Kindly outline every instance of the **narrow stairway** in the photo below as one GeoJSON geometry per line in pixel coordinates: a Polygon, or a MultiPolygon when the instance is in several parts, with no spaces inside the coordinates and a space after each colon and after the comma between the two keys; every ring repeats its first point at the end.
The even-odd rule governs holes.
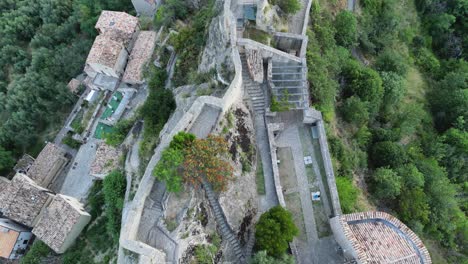
{"type": "Polygon", "coordinates": [[[222,238],[228,242],[235,253],[238,260],[238,263],[243,264],[247,263],[244,253],[242,251],[241,246],[235,234],[232,230],[227,221],[223,211],[217,197],[210,184],[205,180],[203,180],[203,187],[206,193],[207,197],[215,216],[216,222],[218,224],[222,238]]]}
{"type": "Polygon", "coordinates": [[[255,114],[264,115],[266,103],[265,99],[265,95],[263,90],[260,84],[252,80],[250,76],[248,71],[247,60],[245,54],[240,53],[242,65],[242,73],[244,88],[247,92],[252,102],[253,109],[255,114]]]}

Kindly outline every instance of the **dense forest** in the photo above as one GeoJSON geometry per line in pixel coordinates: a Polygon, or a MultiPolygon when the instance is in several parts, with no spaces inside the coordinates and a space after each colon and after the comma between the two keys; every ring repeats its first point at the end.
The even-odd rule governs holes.
{"type": "Polygon", "coordinates": [[[468,64],[465,60],[468,26],[468,2],[461,0],[440,1],[436,0],[397,1],[387,0],[363,0],[355,13],[344,11],[332,3],[323,1],[314,2],[311,14],[311,27],[308,46],[309,80],[314,106],[323,111],[328,127],[329,140],[335,168],[338,176],[337,183],[344,213],[376,208],[394,213],[425,240],[435,263],[466,263],[468,251],[467,192],[468,170],[467,166],[468,154],[468,64]]]}
{"type": "Polygon", "coordinates": [[[52,140],[75,99],[66,88],[67,82],[82,71],[89,50],[97,33],[94,27],[101,10],[134,10],[130,1],[108,0],[67,0],[63,1],[53,0],[0,0],[0,174],[7,173],[15,163],[14,158],[25,152],[30,152],[33,156],[40,150],[46,140],[52,140]]]}

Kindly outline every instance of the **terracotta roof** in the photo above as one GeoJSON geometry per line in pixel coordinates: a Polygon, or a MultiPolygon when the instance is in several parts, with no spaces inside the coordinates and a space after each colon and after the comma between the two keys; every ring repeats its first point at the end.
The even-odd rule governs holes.
{"type": "Polygon", "coordinates": [[[109,11],[103,10],[95,26],[99,30],[101,34],[105,35],[112,39],[116,41],[120,41],[126,43],[132,38],[133,33],[137,30],[138,26],[138,18],[134,17],[124,12],[109,11]]]}
{"type": "Polygon", "coordinates": [[[80,81],[74,78],[72,79],[71,79],[67,86],[72,93],[76,93],[81,83],[80,81]]]}
{"type": "Polygon", "coordinates": [[[54,144],[49,142],[43,149],[37,157],[35,161],[28,171],[28,176],[41,186],[46,187],[50,182],[55,174],[56,170],[63,165],[66,160],[65,157],[66,151],[54,144]]]}
{"type": "Polygon", "coordinates": [[[361,263],[373,263],[378,264],[383,263],[410,264],[430,264],[431,261],[429,253],[424,245],[417,235],[405,225],[395,217],[383,212],[363,212],[351,214],[341,215],[339,219],[344,231],[345,235],[355,250],[361,263]]]}
{"type": "Polygon", "coordinates": [[[122,44],[109,38],[109,37],[102,35],[97,36],[89,53],[86,62],[87,64],[94,63],[104,65],[114,69],[115,66],[118,60],[119,55],[122,49],[124,48],[122,44]]]}
{"type": "Polygon", "coordinates": [[[116,168],[120,159],[121,152],[117,149],[104,143],[100,143],[96,151],[96,157],[91,166],[90,174],[97,177],[104,176],[109,173],[116,168]]]}
{"type": "Polygon", "coordinates": [[[14,168],[13,168],[15,172],[27,172],[34,162],[35,160],[34,158],[27,154],[24,154],[17,162],[14,168]]]}
{"type": "MultiPolygon", "coordinates": [[[[57,253],[62,253],[65,249],[66,244],[71,244],[69,240],[74,240],[81,230],[77,230],[76,226],[81,221],[83,221],[83,216],[87,219],[85,224],[89,221],[90,215],[85,211],[80,203],[74,198],[58,194],[54,198],[50,204],[44,211],[44,212],[32,231],[34,235],[35,235],[57,253]]],[[[81,228],[85,227],[81,224],[81,228]]]]}
{"type": "Polygon", "coordinates": [[[19,236],[19,232],[3,227],[0,224],[0,257],[2,257],[8,259],[10,256],[12,252],[17,240],[19,236]]]}
{"type": "Polygon", "coordinates": [[[10,183],[10,182],[7,178],[3,177],[0,177],[0,196],[1,198],[1,193],[7,188],[10,183]]]}
{"type": "Polygon", "coordinates": [[[0,211],[7,217],[19,223],[32,227],[36,219],[39,215],[42,209],[53,195],[49,194],[47,189],[41,187],[24,174],[17,173],[10,183],[7,186],[0,194],[0,211]]]}
{"type": "Polygon", "coordinates": [[[143,80],[143,72],[147,62],[150,60],[155,46],[156,32],[152,31],[141,31],[138,36],[129,58],[129,61],[122,79],[123,82],[130,83],[141,83],[143,80]]]}

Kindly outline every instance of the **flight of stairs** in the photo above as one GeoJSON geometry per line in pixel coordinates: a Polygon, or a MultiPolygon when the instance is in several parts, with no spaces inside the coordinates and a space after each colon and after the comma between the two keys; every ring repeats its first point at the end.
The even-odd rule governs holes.
{"type": "Polygon", "coordinates": [[[212,209],[214,213],[216,222],[220,230],[221,235],[224,240],[228,241],[230,248],[234,251],[237,258],[239,264],[243,264],[247,263],[245,256],[241,248],[239,241],[229,225],[227,221],[222,208],[214,191],[213,190],[211,185],[205,180],[203,180],[203,186],[205,190],[208,200],[212,209]]]}
{"type": "Polygon", "coordinates": [[[247,64],[247,60],[245,54],[241,52],[242,72],[243,82],[244,88],[247,92],[251,100],[255,115],[256,114],[264,115],[265,111],[266,103],[264,92],[260,84],[252,80],[249,74],[247,64]]]}

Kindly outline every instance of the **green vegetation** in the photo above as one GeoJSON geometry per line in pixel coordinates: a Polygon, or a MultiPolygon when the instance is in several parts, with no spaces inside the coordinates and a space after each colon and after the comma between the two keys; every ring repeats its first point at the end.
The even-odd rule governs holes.
{"type": "Polygon", "coordinates": [[[309,83],[314,106],[323,111],[327,126],[329,143],[335,169],[337,173],[337,185],[344,213],[361,209],[362,196],[369,191],[372,202],[396,215],[424,239],[439,241],[439,246],[433,245],[428,249],[437,251],[430,254],[443,255],[447,263],[463,263],[467,258],[468,225],[466,199],[462,198],[466,190],[467,130],[468,108],[467,79],[468,65],[462,57],[464,53],[452,56],[464,47],[457,41],[464,37],[462,32],[466,32],[462,1],[445,2],[420,0],[401,3],[389,0],[367,0],[360,3],[361,11],[358,15],[341,11],[335,18],[328,9],[321,9],[317,2],[313,3],[307,55],[309,83]],[[352,21],[355,16],[358,35],[355,55],[365,63],[359,62],[350,56],[351,41],[343,40],[345,28],[355,28],[342,21],[352,21]],[[353,184],[355,176],[360,181],[366,178],[368,189],[360,193],[353,184]],[[420,11],[421,24],[414,3],[420,11]],[[432,53],[434,47],[438,57],[432,53]]]}
{"type": "Polygon", "coordinates": [[[7,173],[9,169],[13,167],[15,163],[15,161],[12,156],[12,154],[11,152],[6,150],[2,147],[0,145],[0,174],[4,174],[3,175],[7,173]]]}
{"type": "Polygon", "coordinates": [[[352,12],[346,10],[342,10],[336,17],[334,22],[334,26],[336,30],[335,38],[338,45],[345,47],[352,47],[356,45],[358,39],[357,22],[356,18],[352,12]]]}
{"type": "Polygon", "coordinates": [[[296,0],[272,0],[271,3],[271,4],[279,6],[281,10],[287,14],[293,14],[299,11],[302,7],[300,1],[296,0]]]}
{"type": "Polygon", "coordinates": [[[84,130],[85,128],[82,123],[83,123],[84,109],[82,108],[76,115],[75,117],[71,123],[70,127],[74,130],[75,133],[81,134],[84,130]]]}
{"type": "Polygon", "coordinates": [[[150,73],[150,76],[148,84],[149,88],[149,95],[144,104],[140,110],[140,115],[144,122],[143,139],[140,146],[140,155],[149,159],[158,141],[160,132],[169,118],[176,106],[175,100],[171,91],[165,88],[167,76],[165,69],[152,66],[150,73]]]}
{"type": "Polygon", "coordinates": [[[77,149],[81,146],[81,142],[77,140],[73,139],[71,134],[67,134],[62,140],[62,143],[67,145],[72,148],[77,149]]]}
{"type": "Polygon", "coordinates": [[[226,141],[221,137],[209,135],[207,139],[195,139],[194,135],[183,132],[179,132],[173,139],[168,147],[163,152],[160,160],[153,171],[153,175],[162,181],[165,181],[169,191],[174,192],[180,192],[183,188],[183,183],[189,183],[196,186],[200,185],[204,177],[212,185],[216,191],[222,191],[226,188],[228,180],[231,178],[233,167],[226,161],[228,154],[228,147],[226,141]]]}
{"type": "Polygon", "coordinates": [[[89,0],[59,1],[53,2],[42,0],[29,1],[20,0],[16,1],[2,1],[0,5],[0,68],[0,146],[11,151],[11,156],[18,157],[27,151],[32,154],[42,147],[46,140],[51,141],[76,98],[66,87],[69,80],[81,72],[87,55],[97,31],[94,27],[101,10],[119,10],[123,11],[133,9],[130,1],[100,0],[93,1],[89,0]]]}
{"type": "Polygon", "coordinates": [[[115,147],[120,145],[121,144],[122,144],[133,125],[135,120],[131,119],[126,119],[128,120],[122,120],[118,121],[112,129],[108,132],[104,131],[102,135],[102,138],[104,138],[107,144],[115,147]]]}
{"type": "Polygon", "coordinates": [[[257,152],[257,160],[256,177],[257,193],[260,195],[265,195],[266,191],[265,190],[265,180],[264,176],[263,165],[260,154],[261,153],[257,152]]]}
{"type": "Polygon", "coordinates": [[[266,32],[262,30],[256,28],[252,26],[247,26],[245,29],[245,31],[243,33],[244,38],[252,39],[253,40],[266,45],[270,45],[270,42],[272,38],[272,36],[266,32]]]}
{"type": "Polygon", "coordinates": [[[105,213],[107,221],[107,230],[113,239],[115,243],[118,243],[120,232],[122,212],[124,201],[124,197],[126,186],[126,181],[125,177],[122,172],[118,171],[113,171],[104,178],[103,185],[103,190],[105,205],[105,213]]]}
{"type": "Polygon", "coordinates": [[[275,112],[282,112],[287,111],[290,109],[289,96],[288,92],[286,90],[283,96],[282,96],[280,101],[277,100],[276,96],[271,96],[271,98],[270,111],[275,112]]]}
{"type": "MultiPolygon", "coordinates": [[[[207,0],[200,2],[200,9],[180,12],[182,10],[188,10],[187,4],[179,0],[173,0],[169,3],[177,3],[167,8],[172,10],[177,16],[172,15],[169,11],[168,15],[172,17],[169,21],[174,21],[174,19],[184,19],[186,25],[179,30],[177,34],[172,35],[170,40],[178,55],[173,80],[174,86],[179,86],[194,83],[189,81],[190,76],[195,76],[197,73],[198,62],[207,38],[207,31],[209,24],[214,16],[216,15],[214,8],[214,0],[207,0]]],[[[160,9],[155,18],[156,23],[158,24],[160,20],[164,21],[165,19],[160,19],[159,11],[164,12],[160,9]]],[[[162,13],[161,16],[166,17],[162,13]]]]}
{"type": "Polygon", "coordinates": [[[198,264],[209,264],[214,263],[214,260],[218,251],[218,247],[214,245],[197,245],[195,249],[195,257],[196,259],[198,264]]]}
{"type": "Polygon", "coordinates": [[[286,252],[289,246],[288,243],[292,241],[294,237],[299,234],[298,229],[294,223],[292,214],[281,206],[276,206],[262,214],[256,225],[255,237],[256,241],[255,247],[257,251],[266,251],[268,255],[272,256],[276,258],[281,258],[286,252]]]}
{"type": "Polygon", "coordinates": [[[39,240],[37,240],[31,247],[25,256],[21,258],[20,264],[38,264],[42,263],[42,259],[46,257],[47,255],[51,253],[51,250],[46,244],[39,240]]]}

